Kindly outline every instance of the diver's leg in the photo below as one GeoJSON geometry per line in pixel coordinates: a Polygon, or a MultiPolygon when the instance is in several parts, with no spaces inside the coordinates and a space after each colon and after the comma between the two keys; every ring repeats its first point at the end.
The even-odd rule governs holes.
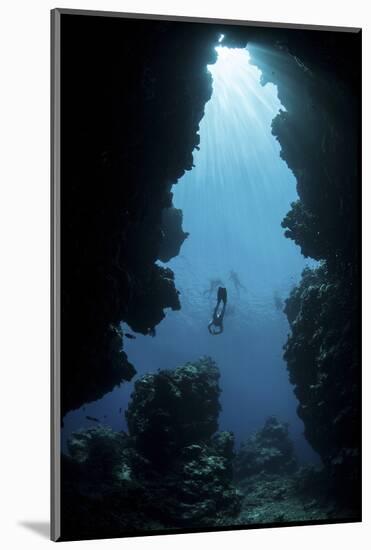
{"type": "Polygon", "coordinates": [[[222,321],[223,321],[226,308],[226,302],[223,302],[223,304],[220,316],[221,320],[222,321]]]}
{"type": "Polygon", "coordinates": [[[225,305],[227,301],[227,291],[225,287],[222,288],[221,296],[224,303],[225,305]]]}

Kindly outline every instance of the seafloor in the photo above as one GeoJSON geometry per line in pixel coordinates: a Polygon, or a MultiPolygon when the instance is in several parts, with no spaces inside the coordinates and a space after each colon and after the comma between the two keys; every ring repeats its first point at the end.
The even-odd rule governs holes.
{"type": "Polygon", "coordinates": [[[303,487],[303,480],[306,474],[320,480],[322,471],[308,468],[307,471],[300,469],[293,474],[277,475],[262,473],[245,480],[238,485],[243,497],[240,514],[233,523],[242,525],[272,523],[289,523],[319,521],[337,521],[356,519],[357,514],[343,503],[337,502],[335,498],[323,494],[323,489],[319,486],[314,490],[308,485],[303,487]]]}
{"type": "Polygon", "coordinates": [[[210,529],[215,527],[272,524],[284,524],[317,521],[347,521],[358,518],[358,509],[347,500],[347,493],[342,494],[331,478],[331,472],[324,467],[302,466],[298,463],[287,425],[274,417],[267,418],[265,424],[236,450],[232,432],[218,431],[218,420],[220,409],[219,368],[210,357],[202,357],[198,362],[188,363],[171,370],[164,370],[142,376],[137,382],[126,413],[128,433],[115,431],[102,425],[74,433],[69,440],[69,453],[62,456],[62,531],[65,539],[92,538],[174,530],[210,529]]]}

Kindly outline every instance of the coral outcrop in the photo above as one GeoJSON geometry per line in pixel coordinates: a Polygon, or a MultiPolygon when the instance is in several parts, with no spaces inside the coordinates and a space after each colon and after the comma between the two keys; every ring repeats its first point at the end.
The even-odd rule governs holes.
{"type": "Polygon", "coordinates": [[[234,471],[237,479],[241,479],[262,473],[273,474],[284,474],[291,473],[297,469],[297,460],[295,456],[293,445],[288,432],[288,424],[279,422],[275,417],[269,417],[266,421],[262,429],[257,432],[253,435],[245,442],[241,446],[234,462],[234,471]]]}
{"type": "Polygon", "coordinates": [[[300,285],[294,289],[286,303],[285,311],[291,327],[291,333],[285,346],[285,358],[295,393],[299,401],[298,413],[305,425],[305,435],[312,446],[320,455],[333,481],[333,489],[347,500],[358,502],[360,481],[360,379],[356,329],[357,325],[357,305],[352,287],[349,283],[332,276],[325,264],[317,269],[304,271],[300,285]]]}
{"type": "Polygon", "coordinates": [[[179,455],[179,451],[191,444],[208,440],[217,430],[220,406],[219,401],[219,370],[211,360],[207,359],[195,364],[189,363],[174,370],[160,371],[155,374],[147,374],[135,382],[135,390],[126,413],[127,422],[130,436],[136,439],[136,448],[141,450],[147,457],[166,468],[167,463],[179,455]]]}
{"type": "Polygon", "coordinates": [[[153,530],[199,528],[231,524],[240,512],[241,496],[232,482],[233,436],[230,432],[217,432],[219,409],[219,370],[210,358],[205,357],[194,363],[189,363],[178,368],[145,375],[137,381],[127,412],[129,433],[118,433],[101,426],[74,434],[69,441],[69,456],[63,456],[62,467],[63,491],[62,498],[63,528],[66,538],[72,538],[76,535],[87,538],[120,535],[131,532],[145,532],[153,530]]]}

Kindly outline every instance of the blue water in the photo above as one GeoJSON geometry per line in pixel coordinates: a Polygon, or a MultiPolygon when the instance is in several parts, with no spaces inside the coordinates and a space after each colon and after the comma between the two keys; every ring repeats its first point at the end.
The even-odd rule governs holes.
{"type": "MultiPolygon", "coordinates": [[[[220,429],[233,430],[238,443],[262,426],[267,416],[274,415],[287,422],[299,456],[304,461],[317,461],[317,456],[302,437],[303,425],[296,413],[297,404],[282,355],[282,347],[286,340],[289,329],[285,314],[275,307],[274,295],[284,300],[308,263],[292,241],[285,238],[280,223],[297,196],[295,178],[280,156],[280,145],[271,133],[271,121],[283,107],[278,99],[276,86],[269,84],[261,86],[259,69],[250,64],[248,50],[219,47],[217,64],[208,67],[213,77],[213,94],[205,109],[205,115],[200,124],[200,151],[194,151],[194,167],[173,188],[175,206],[183,210],[183,228],[191,234],[183,245],[180,254],[167,264],[175,273],[177,287],[181,293],[182,310],[178,312],[167,311],[165,320],[156,328],[156,337],[137,335],[136,340],[125,341],[125,350],[140,375],[161,368],[172,368],[203,355],[210,355],[216,360],[221,372],[221,404],[220,429]],[[210,279],[221,279],[227,288],[230,311],[225,318],[223,335],[211,336],[206,329],[215,303],[215,293],[209,296],[210,279]],[[231,269],[236,272],[244,288],[236,289],[230,277],[231,269]]],[[[125,429],[123,414],[133,388],[133,382],[124,384],[97,402],[71,413],[65,418],[64,439],[75,429],[93,425],[84,415],[97,417],[117,430],[125,429]]]]}

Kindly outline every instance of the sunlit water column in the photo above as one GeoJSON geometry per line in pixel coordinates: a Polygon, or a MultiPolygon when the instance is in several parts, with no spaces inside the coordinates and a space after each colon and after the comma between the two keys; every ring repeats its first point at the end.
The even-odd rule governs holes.
{"type": "MultiPolygon", "coordinates": [[[[156,338],[136,334],[136,340],[125,340],[125,350],[138,371],[138,375],[164,368],[174,368],[188,361],[196,360],[202,355],[210,355],[216,360],[221,372],[221,403],[220,428],[234,431],[238,443],[255,430],[261,428],[267,416],[273,414],[290,423],[291,431],[301,456],[306,459],[314,458],[302,435],[303,426],[296,414],[297,405],[282,357],[282,348],[289,330],[285,314],[275,307],[274,294],[284,301],[292,287],[298,280],[306,262],[293,242],[285,238],[280,224],[292,201],[297,199],[294,176],[280,157],[280,146],[271,133],[271,122],[282,107],[277,97],[276,87],[270,84],[260,86],[260,71],[249,63],[247,50],[218,47],[218,61],[209,67],[213,78],[213,94],[205,109],[205,115],[200,124],[201,150],[194,152],[194,167],[173,189],[175,206],[183,210],[183,227],[190,235],[183,245],[179,255],[168,264],[175,273],[176,285],[181,291],[181,311],[166,311],[166,317],[156,328],[156,338]],[[224,333],[219,337],[209,335],[207,327],[215,302],[215,294],[208,295],[209,280],[219,278],[227,286],[229,310],[226,315],[224,333]],[[230,277],[230,270],[235,270],[245,288],[237,292],[230,277]]],[[[133,383],[125,383],[102,399],[68,415],[65,420],[64,443],[72,430],[96,425],[86,416],[98,417],[101,422],[118,430],[125,429],[124,412],[133,389],[133,383]]]]}
{"type": "Polygon", "coordinates": [[[194,169],[186,174],[174,189],[174,205],[183,210],[184,229],[191,234],[182,247],[181,254],[169,264],[176,274],[177,287],[182,291],[182,313],[170,316],[182,320],[177,337],[189,339],[189,350],[203,350],[217,360],[222,372],[222,428],[234,429],[239,439],[259,427],[268,414],[276,414],[291,424],[292,432],[304,454],[311,455],[302,436],[303,427],[296,414],[296,403],[282,357],[282,350],[289,328],[284,314],[276,308],[274,296],[283,301],[299,278],[306,263],[297,246],[284,236],[281,222],[297,195],[295,178],[280,156],[280,145],[271,132],[272,120],[283,107],[277,96],[277,88],[272,84],[260,85],[260,70],[249,63],[248,50],[217,47],[218,58],[215,64],[208,67],[213,79],[213,93],[200,126],[200,150],[194,152],[194,169]],[[210,279],[221,279],[227,288],[232,311],[225,321],[225,332],[220,338],[205,335],[205,322],[212,309],[212,302],[206,292],[210,279]],[[229,274],[231,269],[235,271],[245,288],[237,291],[229,274]]]}
{"type": "MultiPolygon", "coordinates": [[[[284,231],[280,225],[292,202],[297,199],[295,178],[280,156],[280,145],[271,132],[271,121],[283,107],[278,99],[276,86],[269,84],[261,87],[259,70],[249,63],[249,55],[247,49],[231,49],[218,47],[218,61],[208,67],[213,77],[213,94],[205,109],[205,115],[200,125],[201,145],[200,151],[194,151],[194,162],[196,167],[182,178],[181,183],[173,188],[175,205],[183,210],[185,229],[190,232],[190,237],[183,246],[181,253],[184,257],[192,257],[192,267],[197,277],[193,281],[193,285],[204,285],[209,277],[222,277],[233,268],[247,284],[251,298],[261,301],[263,297],[271,296],[272,289],[286,291],[290,285],[290,278],[296,279],[304,264],[300,251],[292,242],[284,237],[284,231]]],[[[182,259],[175,258],[171,265],[176,270],[182,259]]],[[[182,278],[181,269],[177,276],[179,283],[182,278]]]]}

